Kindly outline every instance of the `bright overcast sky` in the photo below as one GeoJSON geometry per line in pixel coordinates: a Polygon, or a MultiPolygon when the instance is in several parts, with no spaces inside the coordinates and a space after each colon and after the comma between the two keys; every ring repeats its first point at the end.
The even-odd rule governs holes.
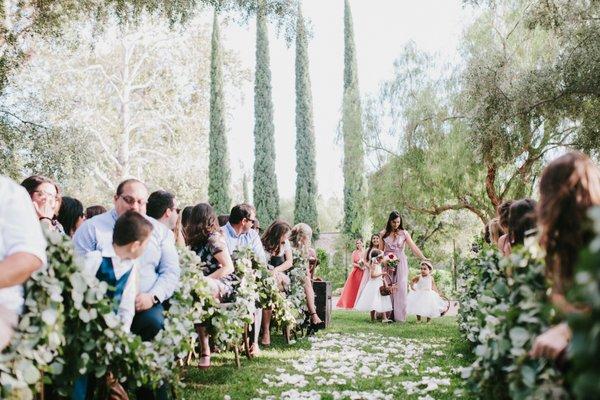
{"type": "MultiPolygon", "coordinates": [[[[413,40],[420,49],[432,53],[437,53],[445,60],[458,60],[457,44],[471,14],[462,8],[462,0],[351,0],[361,95],[376,92],[381,81],[391,77],[394,60],[408,41],[413,40]]],[[[336,144],[337,129],[341,114],[343,65],[343,0],[303,0],[303,12],[312,25],[312,38],[309,43],[310,71],[312,86],[315,131],[317,150],[317,176],[319,193],[326,197],[336,196],[341,198],[343,185],[341,144],[336,144]]],[[[275,27],[270,25],[270,48],[275,126],[276,170],[281,198],[293,198],[295,181],[295,116],[294,45],[287,47],[284,38],[277,37],[275,27]]],[[[252,171],[253,149],[253,81],[245,89],[245,103],[236,105],[232,113],[234,120],[228,121],[230,155],[234,179],[240,179],[239,165],[241,159],[248,171],[252,171]]],[[[231,26],[223,30],[224,47],[237,52],[243,64],[253,71],[255,62],[255,23],[243,27],[231,26]]]]}

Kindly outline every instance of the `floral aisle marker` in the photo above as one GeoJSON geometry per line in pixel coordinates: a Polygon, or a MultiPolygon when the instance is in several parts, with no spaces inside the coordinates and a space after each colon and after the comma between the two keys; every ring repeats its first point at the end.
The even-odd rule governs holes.
{"type": "Polygon", "coordinates": [[[462,292],[459,316],[459,327],[466,339],[473,343],[475,359],[471,366],[463,369],[462,377],[468,380],[470,388],[474,393],[484,397],[521,399],[538,398],[565,398],[566,393],[562,385],[561,375],[548,361],[531,359],[527,354],[535,337],[549,327],[553,318],[553,311],[547,299],[547,285],[544,265],[539,247],[533,242],[526,247],[514,249],[510,256],[501,258],[495,250],[486,250],[464,263],[460,272],[460,283],[462,292]]]}
{"type": "Polygon", "coordinates": [[[590,305],[591,309],[588,314],[572,315],[569,320],[569,324],[573,332],[572,344],[568,352],[572,365],[570,377],[574,395],[578,398],[583,399],[589,398],[590,394],[600,393],[600,366],[598,362],[600,358],[600,208],[595,208],[590,214],[593,221],[596,237],[591,244],[589,250],[582,255],[581,263],[575,278],[575,287],[573,295],[577,301],[590,305]]]}

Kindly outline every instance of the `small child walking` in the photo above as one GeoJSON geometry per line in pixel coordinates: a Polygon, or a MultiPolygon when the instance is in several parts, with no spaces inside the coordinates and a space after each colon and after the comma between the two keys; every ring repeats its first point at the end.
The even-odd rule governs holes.
{"type": "MultiPolygon", "coordinates": [[[[375,313],[387,313],[393,309],[390,296],[381,296],[379,289],[383,284],[383,275],[381,262],[382,263],[384,259],[383,252],[378,249],[372,249],[369,255],[369,266],[370,278],[359,295],[354,308],[359,311],[369,311],[371,316],[371,321],[375,321],[375,313]]],[[[384,317],[383,322],[391,322],[390,320],[384,317]]]]}
{"type": "Polygon", "coordinates": [[[433,268],[432,264],[428,261],[422,261],[420,265],[420,275],[416,276],[411,282],[410,286],[412,290],[407,294],[407,313],[410,315],[416,315],[417,321],[421,321],[421,317],[426,317],[428,323],[432,318],[439,317],[447,311],[449,303],[441,298],[435,284],[433,276],[431,275],[433,268]]]}
{"type": "MultiPolygon", "coordinates": [[[[113,232],[113,245],[101,251],[94,251],[86,254],[83,263],[85,273],[95,276],[98,280],[108,283],[109,288],[105,295],[113,302],[113,310],[121,320],[123,330],[129,332],[135,312],[135,298],[139,291],[138,276],[138,259],[143,254],[150,237],[153,227],[151,223],[142,215],[134,211],[127,211],[117,219],[113,232]]],[[[90,374],[76,379],[71,397],[72,400],[81,400],[93,398],[96,385],[100,382],[90,374]]]]}

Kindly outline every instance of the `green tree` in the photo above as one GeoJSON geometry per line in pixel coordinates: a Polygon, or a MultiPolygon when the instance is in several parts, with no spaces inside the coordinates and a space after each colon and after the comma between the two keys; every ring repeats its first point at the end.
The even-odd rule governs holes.
{"type": "Polygon", "coordinates": [[[208,194],[209,202],[214,208],[217,214],[226,214],[230,209],[231,204],[230,189],[230,169],[227,145],[226,130],[224,118],[224,112],[223,73],[222,69],[221,48],[217,12],[215,8],[213,22],[213,29],[211,45],[211,64],[210,83],[211,87],[210,104],[209,158],[209,166],[208,173],[209,177],[208,194]]]}
{"type": "Polygon", "coordinates": [[[267,226],[279,216],[279,199],[277,181],[275,170],[275,160],[273,110],[268,35],[266,16],[263,7],[257,13],[256,56],[256,66],[254,96],[254,125],[255,153],[253,183],[253,199],[257,212],[257,216],[262,226],[267,226]]]}
{"type": "Polygon", "coordinates": [[[298,12],[298,19],[296,33],[296,58],[295,62],[296,82],[296,185],[294,216],[294,223],[304,222],[312,227],[314,237],[318,238],[319,230],[317,208],[316,204],[317,196],[315,149],[315,144],[311,86],[309,71],[309,64],[305,23],[299,5],[298,12]]]}
{"type": "Polygon", "coordinates": [[[344,68],[342,124],[341,125],[344,150],[343,170],[344,180],[344,209],[343,232],[350,237],[361,236],[365,223],[365,207],[364,152],[362,118],[362,112],[357,73],[357,67],[351,10],[348,0],[345,0],[344,21],[344,68]]]}

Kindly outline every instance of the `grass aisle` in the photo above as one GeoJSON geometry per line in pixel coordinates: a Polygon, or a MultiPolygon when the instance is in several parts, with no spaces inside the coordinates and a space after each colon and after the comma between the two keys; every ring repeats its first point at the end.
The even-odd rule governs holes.
{"type": "Polygon", "coordinates": [[[460,338],[455,317],[446,317],[435,320],[428,324],[417,324],[413,317],[405,324],[392,324],[370,323],[365,313],[334,311],[332,327],[310,339],[305,338],[290,346],[284,345],[280,335],[273,336],[273,345],[252,362],[244,359],[242,369],[235,368],[233,355],[228,353],[213,356],[213,367],[204,372],[191,366],[184,377],[187,387],[184,392],[184,399],[277,399],[281,398],[298,399],[454,399],[461,391],[462,382],[458,369],[470,362],[464,358],[468,351],[468,345],[460,338]]]}

